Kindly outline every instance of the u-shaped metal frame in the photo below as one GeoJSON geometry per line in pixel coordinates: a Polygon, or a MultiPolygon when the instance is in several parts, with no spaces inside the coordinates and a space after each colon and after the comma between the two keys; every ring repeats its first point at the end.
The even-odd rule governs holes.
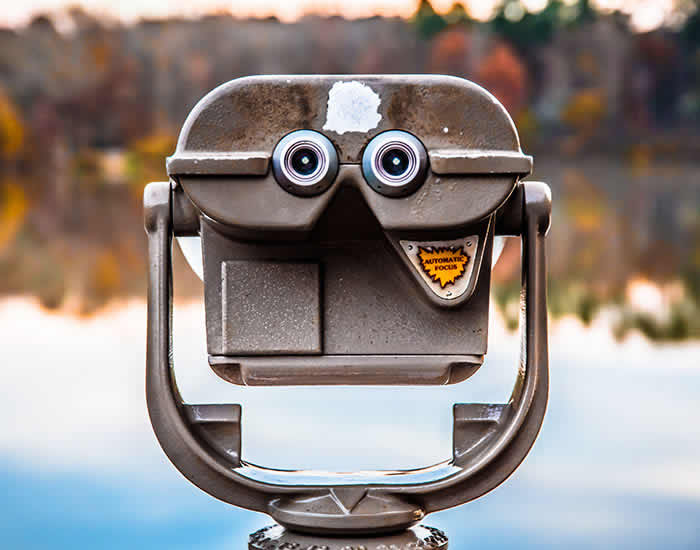
{"type": "Polygon", "coordinates": [[[548,389],[548,364],[545,241],[550,222],[551,199],[548,185],[538,182],[520,182],[511,199],[515,204],[513,219],[508,222],[509,232],[519,234],[522,240],[521,359],[513,392],[507,404],[455,404],[454,410],[453,460],[420,470],[378,473],[371,477],[341,478],[324,483],[309,472],[284,472],[247,464],[240,457],[241,405],[187,405],[181,400],[175,380],[172,361],[172,288],[173,186],[168,182],[150,183],[144,192],[145,226],[148,235],[149,269],[146,389],[148,408],[154,431],[165,453],[181,473],[199,488],[219,499],[242,508],[267,513],[280,523],[293,529],[316,534],[371,534],[393,531],[413,525],[429,513],[459,505],[479,497],[502,483],[518,466],[528,453],[538,434],[546,409],[548,389]]]}

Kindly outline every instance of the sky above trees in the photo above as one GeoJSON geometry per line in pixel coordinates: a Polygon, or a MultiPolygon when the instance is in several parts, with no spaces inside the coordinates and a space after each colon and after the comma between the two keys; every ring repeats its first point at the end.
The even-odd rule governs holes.
{"type": "MultiPolygon", "coordinates": [[[[40,13],[58,13],[72,6],[80,6],[95,14],[122,21],[132,21],[147,17],[163,17],[174,16],[195,17],[214,12],[229,12],[240,17],[261,17],[274,16],[286,21],[293,21],[307,14],[340,15],[350,18],[365,17],[375,15],[409,17],[417,10],[418,0],[355,0],[348,2],[337,0],[289,0],[282,2],[275,0],[201,0],[197,2],[173,2],[169,0],[122,0],[118,2],[107,0],[26,0],[5,5],[0,16],[0,25],[14,27],[23,25],[40,13]]],[[[601,11],[621,11],[630,15],[633,26],[640,31],[650,30],[665,24],[677,24],[687,10],[696,8],[695,0],[594,0],[593,4],[601,11]]],[[[464,2],[473,18],[485,20],[490,18],[501,4],[501,0],[468,0],[464,2]]],[[[510,13],[516,18],[520,13],[540,11],[546,7],[548,0],[511,0],[512,7],[510,13]]],[[[447,12],[451,7],[454,0],[433,0],[433,4],[438,12],[447,12]]]]}

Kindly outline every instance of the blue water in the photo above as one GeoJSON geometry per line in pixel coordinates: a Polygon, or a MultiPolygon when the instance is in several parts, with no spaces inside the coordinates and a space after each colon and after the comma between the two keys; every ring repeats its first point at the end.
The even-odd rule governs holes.
{"type": "MultiPolygon", "coordinates": [[[[0,368],[0,548],[17,549],[147,548],[152,549],[243,549],[248,533],[271,522],[269,518],[218,502],[187,483],[163,457],[152,436],[143,405],[143,310],[140,304],[90,322],[67,321],[15,303],[10,314],[0,306],[0,329],[11,333],[2,355],[10,360],[0,368]],[[29,343],[23,335],[38,327],[55,336],[54,344],[34,348],[37,361],[29,368],[23,359],[29,343]],[[97,364],[90,344],[106,352],[97,364]]],[[[551,548],[700,549],[700,344],[656,347],[639,340],[618,344],[600,333],[575,327],[552,333],[550,407],[540,436],[528,458],[510,479],[487,496],[461,507],[429,516],[425,521],[448,532],[451,549],[551,548]]],[[[507,397],[517,355],[517,337],[503,336],[492,343],[487,363],[473,379],[452,388],[414,389],[235,389],[217,380],[207,368],[200,367],[203,345],[197,308],[176,314],[176,359],[184,395],[189,401],[244,402],[244,457],[272,466],[328,468],[423,466],[450,455],[450,404],[458,400],[500,401],[507,397]]]]}
{"type": "MultiPolygon", "coordinates": [[[[101,548],[200,549],[244,548],[246,534],[271,522],[262,515],[231,508],[184,484],[168,490],[146,484],[128,488],[74,476],[36,477],[16,470],[4,472],[0,478],[2,548],[23,549],[101,548]]],[[[486,497],[470,504],[429,517],[427,523],[448,531],[453,549],[477,547],[481,549],[529,548],[615,548],[646,549],[667,548],[690,549],[700,547],[700,503],[696,500],[603,491],[570,491],[532,486],[516,478],[486,497]]]]}

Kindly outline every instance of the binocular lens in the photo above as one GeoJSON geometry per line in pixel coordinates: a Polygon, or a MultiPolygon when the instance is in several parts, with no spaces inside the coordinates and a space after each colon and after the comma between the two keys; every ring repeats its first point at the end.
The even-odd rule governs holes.
{"type": "Polygon", "coordinates": [[[313,174],[317,169],[319,165],[319,159],[317,153],[310,148],[302,147],[294,152],[291,156],[291,167],[296,173],[303,177],[307,177],[313,174]]]}
{"type": "Polygon", "coordinates": [[[272,163],[274,176],[279,184],[289,192],[297,195],[308,196],[319,194],[327,189],[335,179],[338,169],[338,160],[336,150],[330,141],[320,133],[309,130],[298,130],[287,135],[280,141],[273,152],[272,163]]]}
{"type": "Polygon", "coordinates": [[[400,177],[410,170],[410,159],[408,154],[403,150],[399,148],[392,148],[385,152],[380,160],[383,169],[390,175],[394,177],[400,177]]]}
{"type": "Polygon", "coordinates": [[[374,190],[386,196],[395,197],[405,196],[415,191],[424,181],[428,164],[427,153],[422,143],[413,135],[403,131],[391,130],[378,135],[370,141],[365,150],[362,161],[362,168],[365,179],[374,190]]]}

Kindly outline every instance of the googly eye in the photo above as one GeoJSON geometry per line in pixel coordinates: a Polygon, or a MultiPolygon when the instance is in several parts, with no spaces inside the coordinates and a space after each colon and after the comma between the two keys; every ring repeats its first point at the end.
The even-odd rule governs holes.
{"type": "Polygon", "coordinates": [[[337,153],[332,143],[323,135],[317,132],[309,130],[299,130],[291,133],[282,138],[273,151],[272,164],[275,178],[282,187],[291,193],[302,196],[311,196],[319,194],[326,190],[333,182],[338,172],[338,160],[337,153]]]}
{"type": "Polygon", "coordinates": [[[363,154],[362,163],[363,174],[368,184],[376,191],[386,196],[393,197],[405,196],[417,190],[424,182],[428,164],[427,153],[422,143],[413,135],[403,131],[391,130],[382,133],[374,137],[367,146],[363,154]]]}

